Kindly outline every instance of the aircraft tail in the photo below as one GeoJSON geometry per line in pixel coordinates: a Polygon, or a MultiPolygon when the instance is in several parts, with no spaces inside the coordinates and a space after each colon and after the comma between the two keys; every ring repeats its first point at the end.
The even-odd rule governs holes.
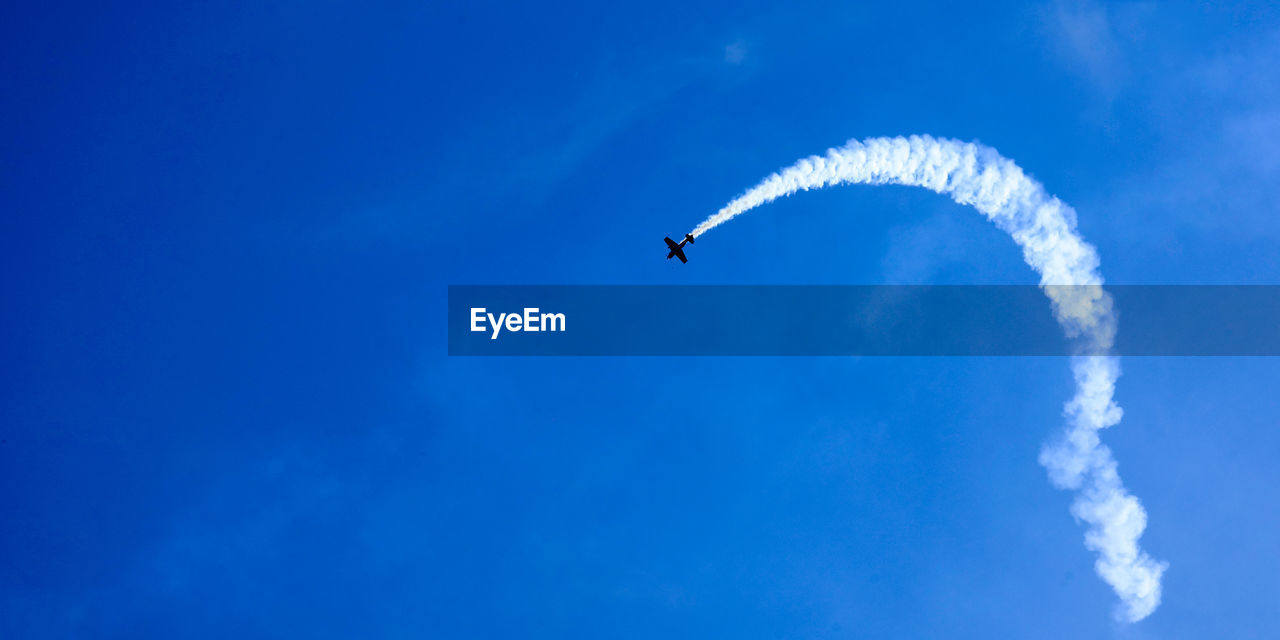
{"type": "Polygon", "coordinates": [[[687,243],[693,244],[694,242],[694,236],[691,234],[686,234],[686,235],[685,239],[689,242],[687,243]]]}

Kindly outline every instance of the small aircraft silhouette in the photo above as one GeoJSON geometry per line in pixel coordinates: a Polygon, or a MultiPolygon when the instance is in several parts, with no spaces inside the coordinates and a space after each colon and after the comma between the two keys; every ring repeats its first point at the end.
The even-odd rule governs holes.
{"type": "Polygon", "coordinates": [[[678,244],[669,237],[665,237],[665,242],[670,250],[667,256],[667,260],[673,257],[678,257],[682,263],[687,263],[687,259],[683,251],[684,245],[694,243],[694,237],[690,234],[686,234],[685,238],[678,244]]]}

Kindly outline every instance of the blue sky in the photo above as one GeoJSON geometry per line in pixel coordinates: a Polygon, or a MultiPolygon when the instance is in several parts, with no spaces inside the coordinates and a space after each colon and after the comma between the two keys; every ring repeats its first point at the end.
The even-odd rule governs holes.
{"type": "Polygon", "coordinates": [[[0,12],[0,94],[4,383],[0,389],[0,635],[8,637],[975,637],[1264,638],[1280,633],[1278,363],[1270,358],[1127,358],[1117,392],[1126,420],[1103,436],[1151,518],[1143,546],[1169,564],[1161,609],[1137,625],[1118,625],[1067,504],[1036,462],[1037,449],[1057,430],[1072,381],[1064,358],[721,358],[449,359],[444,352],[447,284],[1034,283],[1012,242],[974,213],[932,193],[892,187],[831,189],[778,202],[708,233],[684,267],[661,259],[661,236],[682,233],[772,170],[851,138],[918,133],[977,140],[1001,150],[1074,207],[1111,283],[1280,283],[1280,9],[1264,3],[1205,6],[1069,3],[995,5],[799,3],[310,4],[6,5],[0,12]]]}

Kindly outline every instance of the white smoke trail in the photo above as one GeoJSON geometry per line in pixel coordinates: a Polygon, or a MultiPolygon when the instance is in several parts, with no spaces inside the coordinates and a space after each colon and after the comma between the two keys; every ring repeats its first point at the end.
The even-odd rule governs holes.
{"type": "MultiPolygon", "coordinates": [[[[924,187],[976,208],[1021,246],[1025,260],[1040,276],[1040,282],[1066,335],[1078,339],[1082,353],[1108,353],[1113,343],[1117,323],[1110,296],[1103,290],[1097,252],[1076,233],[1076,213],[995,150],[978,144],[921,136],[854,140],[821,156],[812,156],[772,175],[697,226],[691,233],[696,237],[738,215],[773,200],[800,191],[841,184],[895,184],[924,187]]],[[[1168,564],[1154,560],[1139,548],[1138,541],[1146,525],[1146,513],[1138,500],[1123,487],[1112,452],[1100,442],[1099,431],[1120,422],[1122,411],[1112,399],[1120,365],[1116,356],[1082,355],[1073,357],[1071,364],[1077,388],[1074,398],[1064,406],[1069,425],[1059,441],[1044,448],[1039,459],[1056,487],[1077,491],[1071,510],[1074,517],[1087,523],[1085,546],[1099,554],[1095,566],[1098,575],[1114,589],[1122,603],[1117,617],[1130,623],[1147,617],[1160,604],[1162,575],[1168,564]]]]}

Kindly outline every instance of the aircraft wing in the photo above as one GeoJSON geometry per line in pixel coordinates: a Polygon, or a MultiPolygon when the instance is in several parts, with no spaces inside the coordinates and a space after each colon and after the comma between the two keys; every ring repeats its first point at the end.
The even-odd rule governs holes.
{"type": "Polygon", "coordinates": [[[673,241],[670,237],[665,237],[665,241],[668,247],[674,250],[679,248],[679,245],[673,241]]]}
{"type": "Polygon", "coordinates": [[[673,253],[679,258],[682,263],[687,263],[687,259],[682,250],[677,250],[673,253]]]}

